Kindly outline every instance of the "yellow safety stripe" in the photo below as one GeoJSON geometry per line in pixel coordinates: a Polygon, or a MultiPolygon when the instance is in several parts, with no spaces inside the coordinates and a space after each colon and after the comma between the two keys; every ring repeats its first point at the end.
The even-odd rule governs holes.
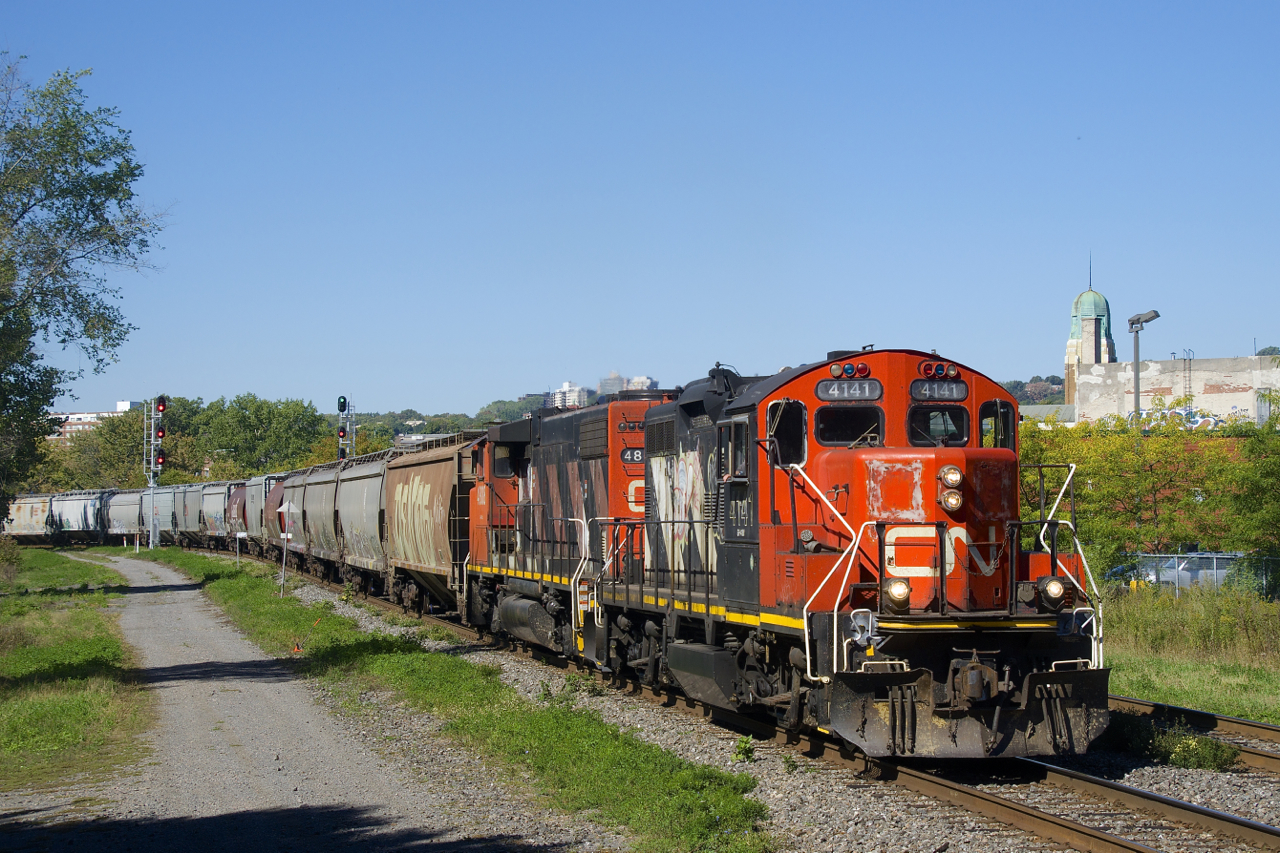
{"type": "Polygon", "coordinates": [[[880,628],[904,630],[909,629],[965,629],[978,627],[985,628],[1025,628],[1057,629],[1057,620],[1051,621],[1019,622],[997,621],[912,622],[894,622],[881,620],[877,623],[880,628]]]}
{"type": "Polygon", "coordinates": [[[571,579],[566,577],[554,575],[550,573],[533,572],[485,566],[471,565],[467,569],[483,573],[537,580],[545,580],[550,582],[568,585],[571,579]]]}

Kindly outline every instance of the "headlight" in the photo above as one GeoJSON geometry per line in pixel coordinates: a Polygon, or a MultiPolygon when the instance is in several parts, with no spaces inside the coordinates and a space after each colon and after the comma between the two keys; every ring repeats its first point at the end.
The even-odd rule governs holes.
{"type": "Polygon", "coordinates": [[[1066,591],[1066,586],[1063,580],[1054,576],[1045,576],[1040,578],[1037,583],[1042,608],[1055,611],[1063,605],[1066,591]]]}
{"type": "Polygon", "coordinates": [[[900,579],[896,579],[889,582],[885,589],[886,594],[895,605],[900,605],[904,604],[909,600],[911,589],[909,584],[906,580],[900,579]]]}
{"type": "Polygon", "coordinates": [[[947,488],[954,489],[958,488],[961,484],[963,480],[963,474],[960,468],[954,465],[946,465],[939,472],[940,479],[947,488]]]}
{"type": "Polygon", "coordinates": [[[963,497],[960,491],[952,489],[943,492],[941,498],[941,502],[944,508],[949,512],[955,512],[963,505],[963,497]]]}

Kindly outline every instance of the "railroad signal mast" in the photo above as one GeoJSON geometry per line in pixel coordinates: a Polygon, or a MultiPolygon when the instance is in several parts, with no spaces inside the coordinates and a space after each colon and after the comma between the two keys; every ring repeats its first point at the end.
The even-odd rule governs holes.
{"type": "Polygon", "coordinates": [[[346,396],[338,396],[338,460],[344,460],[354,455],[354,435],[353,412],[346,396]]]}
{"type": "Polygon", "coordinates": [[[150,504],[152,509],[148,524],[149,536],[149,548],[153,550],[158,539],[158,520],[155,510],[155,497],[154,490],[167,459],[167,454],[162,445],[166,432],[162,424],[163,415],[167,409],[167,398],[161,395],[148,402],[145,415],[146,447],[147,452],[146,471],[151,500],[150,504]]]}

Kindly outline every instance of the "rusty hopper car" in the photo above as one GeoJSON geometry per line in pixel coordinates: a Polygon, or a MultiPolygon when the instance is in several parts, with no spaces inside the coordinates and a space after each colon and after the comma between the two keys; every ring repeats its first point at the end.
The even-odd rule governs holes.
{"type": "Polygon", "coordinates": [[[438,608],[454,609],[470,542],[469,503],[475,479],[472,469],[472,451],[477,438],[474,434],[459,434],[433,441],[427,450],[401,456],[386,463],[383,493],[385,502],[386,558],[393,600],[421,611],[433,601],[438,608]]]}
{"type": "Polygon", "coordinates": [[[306,481],[311,469],[307,469],[295,473],[283,482],[279,516],[279,522],[282,526],[281,541],[285,542],[290,564],[300,568],[305,566],[307,551],[306,529],[303,510],[306,481]]]}
{"type": "Polygon", "coordinates": [[[53,531],[51,512],[52,495],[40,494],[36,495],[20,495],[11,502],[8,515],[4,525],[4,533],[22,544],[40,544],[49,540],[53,531]]]}
{"type": "MultiPolygon", "coordinates": [[[[231,489],[228,498],[226,514],[227,535],[229,540],[243,533],[247,538],[247,491],[245,486],[238,486],[231,489]]],[[[229,542],[228,547],[234,550],[234,543],[229,542]]]]}
{"type": "Polygon", "coordinates": [[[1107,725],[1107,670],[1103,665],[1097,596],[1070,522],[1051,517],[1025,526],[1019,519],[1016,403],[998,384],[960,364],[919,351],[833,353],[824,361],[753,380],[718,367],[671,399],[646,407],[640,419],[641,450],[629,444],[632,418],[600,417],[616,403],[496,427],[479,449],[466,601],[467,619],[614,671],[633,668],[649,683],[674,682],[694,697],[742,712],[775,715],[786,727],[816,726],[836,733],[869,755],[972,757],[1082,753],[1107,725]]]}
{"type": "Polygon", "coordinates": [[[283,479],[284,475],[270,474],[252,478],[245,485],[245,528],[248,535],[248,548],[252,554],[262,556],[265,552],[268,537],[266,504],[267,497],[275,485],[283,479]]]}

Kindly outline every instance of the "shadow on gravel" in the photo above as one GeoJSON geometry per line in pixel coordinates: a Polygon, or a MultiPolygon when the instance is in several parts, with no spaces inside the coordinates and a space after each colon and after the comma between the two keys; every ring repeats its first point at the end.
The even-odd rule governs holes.
{"type": "Polygon", "coordinates": [[[295,670],[289,663],[271,659],[239,661],[213,661],[131,670],[130,674],[134,679],[152,686],[159,686],[190,681],[221,680],[237,679],[273,683],[288,681],[295,677],[295,670]]]}
{"type": "Polygon", "coordinates": [[[497,835],[447,841],[437,830],[393,828],[389,820],[361,807],[302,806],[295,808],[266,809],[213,816],[151,819],[109,818],[44,826],[4,825],[5,849],[16,851],[81,850],[97,853],[170,853],[176,850],[186,853],[314,853],[343,850],[370,851],[426,851],[430,853],[497,853],[501,851],[527,851],[531,853],[560,853],[571,849],[570,845],[526,844],[517,835],[497,835]]]}

